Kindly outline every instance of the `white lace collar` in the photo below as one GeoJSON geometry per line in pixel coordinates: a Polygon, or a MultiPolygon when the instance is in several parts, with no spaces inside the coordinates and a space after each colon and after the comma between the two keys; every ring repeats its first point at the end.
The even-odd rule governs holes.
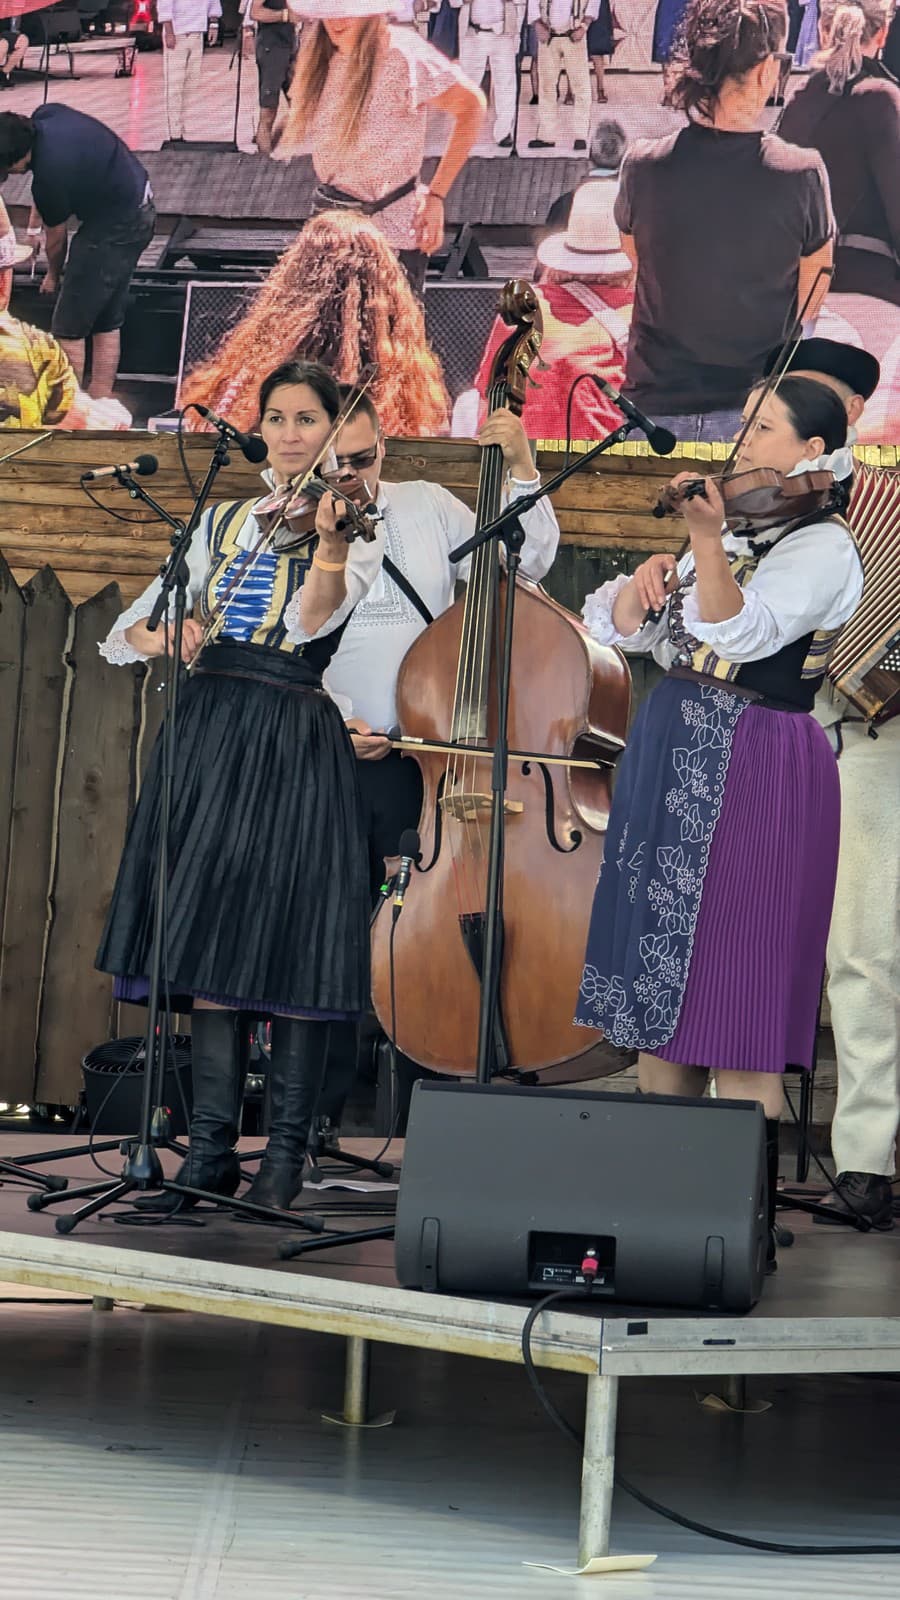
{"type": "Polygon", "coordinates": [[[854,462],[852,449],[849,443],[835,451],[821,455],[813,459],[805,459],[799,462],[788,476],[795,476],[807,471],[820,470],[830,470],[839,481],[851,476],[854,469],[854,462]]]}

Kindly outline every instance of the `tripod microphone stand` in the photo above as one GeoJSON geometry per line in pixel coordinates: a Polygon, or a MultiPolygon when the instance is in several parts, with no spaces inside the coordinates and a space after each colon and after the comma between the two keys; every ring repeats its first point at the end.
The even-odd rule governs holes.
{"type": "MultiPolygon", "coordinates": [[[[58,1233],[68,1234],[89,1217],[136,1192],[160,1190],[208,1202],[260,1220],[292,1225],[317,1234],[324,1229],[321,1219],[293,1214],[178,1183],[164,1176],[158,1152],[164,1148],[184,1155],[183,1147],[172,1140],[170,1115],[164,1104],[165,1062],[164,1030],[160,1024],[160,998],[163,985],[163,955],[166,939],[168,876],[167,832],[172,813],[177,710],[183,628],[189,579],[186,556],[220,468],[228,464],[229,426],[221,423],[214,452],[187,522],[182,524],[165,511],[124,468],[115,474],[133,499],[140,499],[173,528],[172,549],[161,575],[161,589],[145,626],[152,632],[168,614],[170,597],[175,597],[171,657],[174,664],[161,734],[163,758],[159,835],[156,863],[153,931],[151,945],[141,1125],[137,1137],[121,1144],[125,1160],[120,1180],[69,1190],[64,1198],[86,1200],[76,1211],[57,1216],[55,1225],[58,1233]]],[[[41,1210],[62,1196],[41,1194],[28,1196],[29,1209],[41,1210]]]]}
{"type": "MultiPolygon", "coordinates": [[[[481,1085],[490,1083],[499,1067],[509,1068],[498,1057],[503,938],[502,897],[505,855],[505,809],[509,760],[508,721],[517,578],[525,536],[520,517],[574,474],[616,444],[624,442],[637,424],[629,417],[619,427],[554,475],[547,483],[518,498],[450,554],[450,562],[457,563],[491,539],[503,543],[506,553],[505,617],[502,640],[496,648],[497,698],[497,725],[492,764],[490,822],[476,1078],[481,1085]]],[[[279,1247],[280,1259],[291,1259],[317,1249],[339,1245],[363,1243],[393,1237],[393,1226],[330,1235],[313,1241],[287,1241],[279,1247]]]]}

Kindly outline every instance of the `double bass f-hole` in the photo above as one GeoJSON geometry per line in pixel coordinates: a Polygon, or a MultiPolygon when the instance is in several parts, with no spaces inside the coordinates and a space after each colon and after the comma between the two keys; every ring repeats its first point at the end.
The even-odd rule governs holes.
{"type": "MultiPolygon", "coordinates": [[[[555,814],[556,808],[554,788],[548,767],[542,762],[538,762],[537,767],[544,784],[545,804],[545,820],[547,839],[552,848],[562,854],[572,854],[582,844],[584,835],[578,828],[571,830],[571,843],[567,846],[559,842],[555,826],[555,814]]],[[[529,760],[522,763],[522,773],[527,777],[532,773],[534,764],[529,760]]]]}

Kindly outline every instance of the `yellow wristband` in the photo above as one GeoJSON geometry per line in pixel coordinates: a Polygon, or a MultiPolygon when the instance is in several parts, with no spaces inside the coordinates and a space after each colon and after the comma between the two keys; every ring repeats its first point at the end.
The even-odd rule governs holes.
{"type": "Polygon", "coordinates": [[[335,573],[344,571],[347,563],[347,557],[343,561],[339,563],[324,561],[317,552],[313,555],[312,564],[317,566],[321,569],[326,571],[335,573]]]}

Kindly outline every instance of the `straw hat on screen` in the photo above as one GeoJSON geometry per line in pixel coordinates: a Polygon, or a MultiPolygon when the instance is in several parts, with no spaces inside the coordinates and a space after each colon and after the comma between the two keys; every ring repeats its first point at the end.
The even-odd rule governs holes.
{"type": "Polygon", "coordinates": [[[586,181],[575,191],[567,227],[564,231],[549,235],[538,245],[537,260],[545,267],[576,276],[588,276],[629,272],[632,264],[621,248],[619,229],[612,214],[618,185],[609,179],[599,178],[586,181]]]}

